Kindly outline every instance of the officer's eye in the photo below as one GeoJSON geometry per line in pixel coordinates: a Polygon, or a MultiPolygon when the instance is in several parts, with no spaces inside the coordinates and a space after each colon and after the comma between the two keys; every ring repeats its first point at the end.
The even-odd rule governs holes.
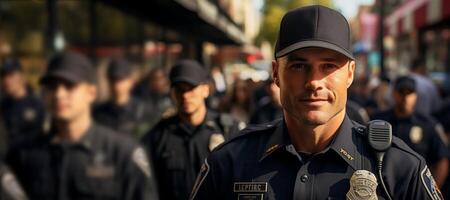
{"type": "Polygon", "coordinates": [[[325,71],[333,71],[338,68],[338,65],[337,65],[333,63],[325,63],[323,64],[322,65],[322,69],[325,71]]]}
{"type": "Polygon", "coordinates": [[[307,69],[308,68],[308,64],[304,63],[294,63],[290,65],[289,64],[289,69],[296,71],[303,71],[307,69]]]}

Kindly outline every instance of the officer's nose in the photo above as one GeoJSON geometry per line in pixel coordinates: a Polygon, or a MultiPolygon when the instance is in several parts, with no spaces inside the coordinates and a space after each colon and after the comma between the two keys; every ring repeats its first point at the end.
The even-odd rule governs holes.
{"type": "Polygon", "coordinates": [[[305,88],[309,90],[315,91],[318,90],[323,89],[322,82],[322,81],[324,77],[323,75],[317,67],[312,67],[312,68],[308,70],[308,71],[305,75],[306,78],[305,83],[305,88]]]}

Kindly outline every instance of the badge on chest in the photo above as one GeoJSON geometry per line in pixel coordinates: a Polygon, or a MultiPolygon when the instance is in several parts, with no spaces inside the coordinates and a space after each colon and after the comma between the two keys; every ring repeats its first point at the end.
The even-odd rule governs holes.
{"type": "Polygon", "coordinates": [[[260,200],[264,199],[264,195],[268,190],[268,186],[267,182],[235,182],[233,187],[233,191],[238,194],[238,200],[260,200]]]}

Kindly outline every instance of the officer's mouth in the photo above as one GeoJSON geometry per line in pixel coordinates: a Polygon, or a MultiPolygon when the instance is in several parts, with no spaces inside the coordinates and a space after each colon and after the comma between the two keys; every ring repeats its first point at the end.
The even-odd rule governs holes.
{"type": "Polygon", "coordinates": [[[315,107],[322,106],[328,103],[328,99],[315,99],[310,98],[306,99],[301,99],[298,101],[304,105],[311,106],[315,107]]]}

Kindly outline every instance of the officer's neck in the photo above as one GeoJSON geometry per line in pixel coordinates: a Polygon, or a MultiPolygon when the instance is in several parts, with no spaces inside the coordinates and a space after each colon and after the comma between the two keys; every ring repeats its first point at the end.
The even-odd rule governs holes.
{"type": "Polygon", "coordinates": [[[88,113],[71,120],[57,120],[55,124],[56,132],[58,136],[62,139],[67,140],[73,142],[79,141],[86,133],[90,126],[92,121],[89,112],[88,113]]]}
{"type": "Polygon", "coordinates": [[[128,94],[116,94],[115,96],[114,94],[113,102],[116,106],[121,107],[127,105],[130,100],[130,95],[128,94]]]}
{"type": "Polygon", "coordinates": [[[343,110],[337,114],[324,124],[320,125],[312,125],[296,119],[292,117],[285,113],[285,120],[288,131],[291,141],[295,148],[299,152],[306,152],[314,154],[322,151],[327,148],[330,144],[336,132],[342,123],[345,117],[345,110],[343,110]]]}
{"type": "Polygon", "coordinates": [[[202,106],[192,113],[179,113],[179,115],[182,121],[186,123],[190,124],[194,126],[198,126],[198,125],[202,124],[206,116],[207,110],[206,105],[204,106],[202,106]]]}
{"type": "Polygon", "coordinates": [[[404,110],[400,110],[399,108],[395,108],[394,111],[395,115],[397,119],[406,119],[410,118],[413,114],[413,112],[409,112],[404,110]]]}

